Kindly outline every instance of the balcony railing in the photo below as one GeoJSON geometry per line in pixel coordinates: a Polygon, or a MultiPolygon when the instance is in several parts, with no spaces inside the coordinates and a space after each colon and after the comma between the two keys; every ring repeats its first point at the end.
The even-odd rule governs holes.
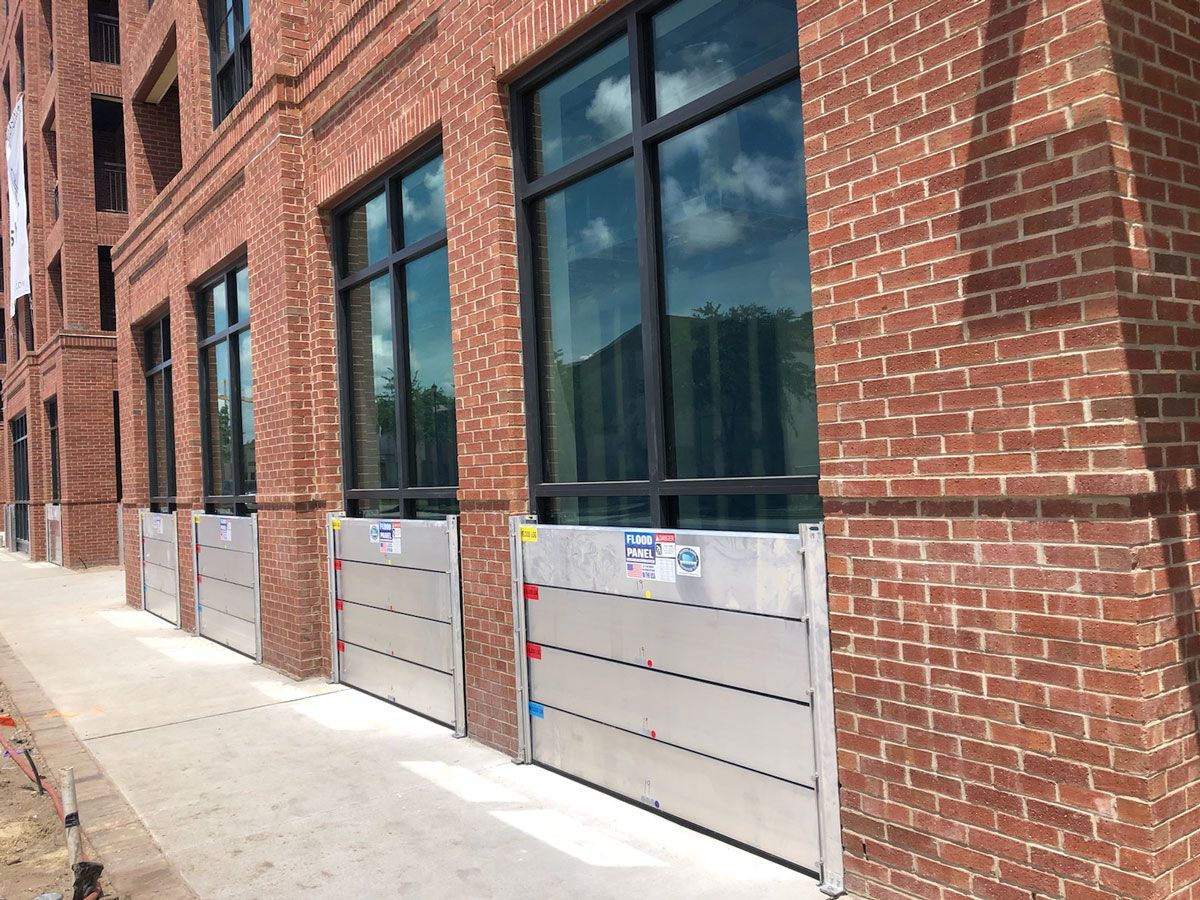
{"type": "Polygon", "coordinates": [[[125,165],[121,163],[102,161],[96,161],[96,207],[98,211],[119,212],[127,212],[128,208],[125,165]]]}
{"type": "Polygon", "coordinates": [[[120,64],[120,48],[119,17],[94,12],[89,14],[89,27],[90,57],[92,61],[115,64],[120,64]]]}

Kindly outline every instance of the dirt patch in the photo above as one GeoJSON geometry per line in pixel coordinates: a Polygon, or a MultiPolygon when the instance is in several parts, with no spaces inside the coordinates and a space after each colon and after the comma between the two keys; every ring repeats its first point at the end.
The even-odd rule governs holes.
{"type": "MultiPolygon", "coordinates": [[[[72,880],[67,864],[67,855],[63,830],[55,808],[48,794],[39,794],[37,790],[11,759],[0,757],[0,900],[26,900],[47,892],[58,892],[70,898],[72,880]]],[[[22,721],[4,685],[0,682],[0,715],[15,718],[18,727],[14,728],[0,723],[0,734],[20,752],[28,747],[41,774],[52,781],[45,762],[34,744],[28,731],[21,727],[22,721]]]]}

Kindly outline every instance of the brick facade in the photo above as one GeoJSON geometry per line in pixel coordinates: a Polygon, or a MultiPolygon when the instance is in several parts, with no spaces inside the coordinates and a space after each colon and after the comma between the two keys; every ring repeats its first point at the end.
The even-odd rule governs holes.
{"type": "MultiPolygon", "coordinates": [[[[5,366],[1,367],[5,426],[0,494],[7,501],[13,497],[10,421],[25,413],[29,426],[29,549],[32,559],[46,558],[45,505],[53,499],[46,402],[55,399],[58,411],[63,564],[76,568],[118,562],[116,436],[115,432],[116,342],[111,323],[102,322],[98,247],[115,245],[128,226],[125,213],[98,209],[95,159],[107,156],[120,167],[119,151],[93,146],[92,97],[120,98],[122,73],[118,64],[93,60],[89,44],[89,17],[87,0],[57,0],[53,2],[10,1],[0,23],[3,36],[0,70],[5,76],[4,123],[23,86],[26,145],[32,297],[19,301],[19,320],[8,319],[8,247],[4,247],[5,366]],[[32,345],[25,346],[26,318],[32,311],[32,345]]],[[[2,200],[4,233],[8,228],[7,189],[2,200]]]]}
{"type": "MultiPolygon", "coordinates": [[[[1200,671],[1196,591],[1196,315],[1200,214],[1200,13],[1187,0],[814,0],[799,4],[817,372],[846,857],[851,890],[872,898],[1200,898],[1200,671]]],[[[203,508],[194,286],[233,260],[247,259],[251,297],[265,664],[299,677],[329,672],[324,519],[342,506],[330,208],[436,137],[444,149],[457,408],[469,729],[473,737],[511,752],[516,737],[507,516],[528,510],[512,162],[505,85],[621,5],[581,0],[420,0],[313,4],[253,0],[254,83],[232,114],[213,129],[203,3],[129,0],[121,9],[131,222],[114,250],[119,306],[116,365],[121,388],[126,534],[148,497],[140,329],[171,309],[180,545],[189,545],[189,512],[203,508]],[[174,67],[176,88],[148,101],[174,67]]],[[[14,370],[10,348],[6,409],[25,392],[41,401],[55,375],[14,370]]],[[[194,629],[191,560],[182,554],[183,627],[194,629]]],[[[126,547],[130,602],[139,597],[136,547],[126,547]]]]}

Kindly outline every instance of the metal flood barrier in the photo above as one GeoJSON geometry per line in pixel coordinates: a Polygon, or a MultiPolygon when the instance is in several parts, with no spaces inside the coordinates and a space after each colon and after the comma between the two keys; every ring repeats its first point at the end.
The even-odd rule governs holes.
{"type": "Polygon", "coordinates": [[[518,761],[542,764],[801,868],[821,873],[822,891],[841,893],[843,877],[823,531],[821,525],[806,525],[795,535],[536,525],[529,517],[515,517],[509,525],[513,562],[514,634],[517,652],[518,761]]]}
{"type": "Polygon", "coordinates": [[[193,540],[196,580],[196,611],[198,634],[253,658],[260,663],[262,659],[259,578],[258,526],[257,514],[246,517],[193,514],[193,540]]]}
{"type": "Polygon", "coordinates": [[[330,516],[328,528],[332,635],[333,680],[364,691],[453,728],[456,737],[466,734],[466,714],[457,516],[439,520],[385,520],[330,516]]]}
{"type": "Polygon", "coordinates": [[[3,510],[4,520],[4,546],[7,551],[14,552],[17,550],[15,527],[16,510],[14,504],[4,504],[3,510]]]}
{"type": "Polygon", "coordinates": [[[138,514],[138,528],[142,589],[142,608],[176,626],[180,624],[179,565],[177,520],[175,513],[162,513],[152,512],[148,509],[139,509],[138,514]]]}
{"type": "Polygon", "coordinates": [[[46,560],[59,566],[63,566],[62,525],[62,508],[60,504],[54,503],[46,503],[44,509],[46,560]]]}

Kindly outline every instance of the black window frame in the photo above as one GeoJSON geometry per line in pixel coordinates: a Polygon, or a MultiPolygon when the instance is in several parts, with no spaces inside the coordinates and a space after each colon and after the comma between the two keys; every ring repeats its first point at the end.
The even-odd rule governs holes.
{"type": "Polygon", "coordinates": [[[743,75],[663,115],[654,116],[654,66],[650,18],[677,0],[637,0],[509,86],[511,136],[513,153],[525,406],[529,470],[530,508],[545,522],[555,521],[548,509],[555,499],[612,498],[649,499],[650,527],[678,528],[677,498],[689,496],[819,496],[819,475],[680,478],[667,477],[668,464],[663,330],[664,298],[661,214],[657,193],[657,145],[794,80],[799,85],[799,45],[743,75]],[[632,159],[634,168],[648,463],[647,479],[624,481],[554,482],[545,479],[539,330],[533,204],[615,164],[632,159]],[[531,136],[531,101],[536,90],[624,34],[629,56],[632,111],[632,131],[543,175],[534,176],[531,136]]]}
{"type": "Polygon", "coordinates": [[[58,403],[57,396],[48,399],[45,404],[51,473],[51,500],[56,503],[61,501],[61,467],[60,460],[58,403]]]}
{"type": "Polygon", "coordinates": [[[177,499],[176,460],[174,433],[173,374],[172,344],[170,334],[170,313],[168,312],[143,327],[143,365],[146,396],[148,483],[148,500],[151,511],[165,513],[175,512],[177,499]],[[166,458],[166,486],[159,485],[156,434],[157,415],[162,415],[166,458]],[[161,379],[164,386],[162,410],[158,406],[155,393],[156,379],[161,379]],[[161,361],[155,364],[152,348],[152,340],[157,340],[161,361]]]}
{"type": "Polygon", "coordinates": [[[28,553],[30,549],[30,522],[29,509],[31,505],[29,471],[29,451],[28,428],[29,422],[27,412],[24,411],[10,421],[9,428],[11,444],[14,489],[12,498],[15,509],[14,520],[14,537],[18,552],[28,553]]]}
{"type": "Polygon", "coordinates": [[[217,6],[222,0],[207,0],[207,9],[213,125],[214,129],[228,116],[246,94],[253,83],[252,49],[250,21],[246,21],[244,14],[249,13],[249,0],[233,0],[232,8],[227,12],[217,6]],[[234,24],[234,40],[224,57],[218,54],[218,31],[231,17],[234,24]],[[221,89],[222,75],[228,71],[232,72],[232,93],[223,97],[221,89]]]}
{"type": "MultiPolygon", "coordinates": [[[[448,245],[448,230],[444,227],[405,246],[401,240],[403,219],[401,189],[402,179],[444,154],[440,138],[412,153],[400,164],[332,210],[334,279],[338,349],[341,451],[343,487],[348,516],[363,516],[365,507],[392,502],[401,508],[397,518],[417,518],[416,501],[451,500],[457,510],[458,484],[442,486],[414,486],[415,444],[410,429],[411,378],[408,333],[407,298],[404,270],[406,265],[448,245]],[[395,407],[398,487],[390,488],[355,488],[356,457],[353,437],[349,327],[347,311],[348,296],[351,289],[366,285],[383,275],[390,275],[393,334],[393,363],[397,381],[395,407]],[[385,194],[389,251],[387,256],[354,272],[346,273],[344,217],[383,190],[385,194]]],[[[455,459],[458,452],[456,434],[455,459]]]]}
{"type": "Polygon", "coordinates": [[[238,299],[236,280],[241,269],[249,269],[244,257],[195,287],[194,296],[198,341],[198,364],[201,411],[201,436],[204,503],[207,512],[246,517],[256,511],[256,492],[244,492],[242,430],[241,361],[236,346],[239,334],[249,330],[252,316],[248,315],[244,321],[236,319],[238,299]],[[207,349],[225,343],[229,355],[231,452],[230,460],[234,493],[226,495],[213,493],[209,412],[207,349]],[[231,312],[227,326],[211,335],[206,335],[205,294],[221,283],[225,283],[227,307],[231,312]]]}

